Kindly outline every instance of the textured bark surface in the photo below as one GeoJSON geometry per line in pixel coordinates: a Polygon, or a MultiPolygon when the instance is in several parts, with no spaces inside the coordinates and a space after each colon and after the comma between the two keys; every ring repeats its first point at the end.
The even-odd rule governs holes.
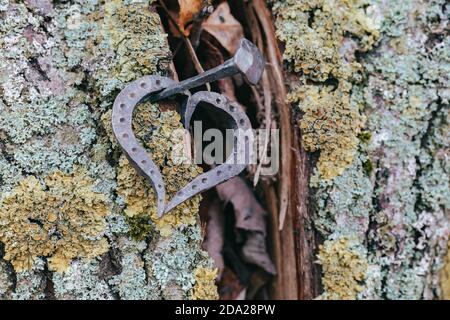
{"type": "MultiPolygon", "coordinates": [[[[447,253],[449,234],[449,103],[450,45],[448,23],[450,9],[445,0],[280,0],[268,1],[284,62],[290,112],[292,117],[290,185],[285,224],[283,231],[279,234],[277,216],[271,215],[271,238],[278,275],[274,282],[274,298],[373,299],[429,299],[450,296],[450,259],[447,253]]],[[[58,1],[42,0],[0,1],[0,299],[200,299],[217,297],[212,260],[200,248],[202,237],[198,215],[200,196],[192,199],[163,220],[157,220],[152,192],[123,156],[112,137],[109,122],[113,100],[126,83],[148,73],[172,76],[171,57],[161,22],[152,2],[125,0],[104,1],[90,0],[58,1]]],[[[193,166],[176,170],[163,159],[177,140],[170,132],[182,126],[175,111],[160,112],[156,105],[144,104],[137,112],[133,130],[163,171],[170,195],[201,171],[193,166]]],[[[284,207],[274,189],[265,186],[267,211],[277,212],[284,207]]],[[[251,2],[260,9],[262,1],[251,2]]]]}
{"type": "Polygon", "coordinates": [[[441,291],[438,272],[442,267],[449,234],[449,158],[448,149],[449,65],[448,3],[439,0],[427,1],[414,0],[402,1],[369,0],[365,1],[336,1],[318,0],[302,1],[286,0],[273,3],[273,9],[278,36],[285,46],[284,55],[287,67],[293,76],[289,83],[291,88],[289,98],[293,103],[294,112],[298,112],[298,123],[301,129],[303,146],[310,152],[310,209],[313,229],[324,240],[318,251],[318,261],[322,267],[322,291],[320,298],[348,299],[361,298],[413,299],[434,298],[447,293],[441,291]]]}
{"type": "MultiPolygon", "coordinates": [[[[0,132],[1,141],[0,168],[0,242],[0,298],[7,299],[132,299],[213,298],[217,296],[212,261],[200,247],[202,237],[198,219],[199,196],[185,203],[164,219],[156,219],[154,195],[145,182],[128,163],[111,136],[110,112],[115,96],[127,83],[143,75],[156,74],[170,76],[171,55],[158,16],[149,2],[80,0],[76,1],[2,1],[0,5],[0,132]]],[[[155,105],[143,104],[135,116],[134,132],[163,170],[169,196],[200,171],[193,165],[173,170],[173,164],[164,162],[178,139],[170,134],[182,126],[175,111],[160,112],[155,105]]]]}

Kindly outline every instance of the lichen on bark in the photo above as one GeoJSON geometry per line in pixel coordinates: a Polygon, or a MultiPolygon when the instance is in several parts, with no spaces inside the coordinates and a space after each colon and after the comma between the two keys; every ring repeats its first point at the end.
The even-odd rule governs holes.
{"type": "Polygon", "coordinates": [[[10,194],[5,194],[0,203],[0,240],[5,246],[5,252],[4,259],[11,262],[16,272],[20,272],[31,269],[37,257],[48,257],[48,268],[53,271],[63,272],[68,268],[72,260],[76,258],[90,259],[105,253],[108,249],[108,243],[104,235],[106,227],[105,215],[109,212],[105,196],[92,191],[92,179],[86,176],[84,172],[75,172],[71,175],[66,175],[58,171],[44,178],[43,184],[33,176],[23,179],[19,184],[10,194]]]}
{"type": "Polygon", "coordinates": [[[358,241],[354,242],[346,238],[340,238],[339,240],[333,241],[327,241],[319,247],[318,261],[322,266],[324,275],[322,280],[324,288],[324,293],[318,298],[325,299],[346,299],[344,300],[356,299],[358,294],[364,289],[363,284],[367,273],[368,265],[364,250],[358,247],[358,241]]]}
{"type": "MultiPolygon", "coordinates": [[[[0,210],[2,216],[0,258],[0,297],[10,299],[41,299],[46,298],[69,299],[125,299],[189,298],[196,281],[195,271],[199,268],[212,268],[212,261],[200,247],[201,241],[199,222],[197,216],[199,197],[187,202],[178,212],[162,221],[156,219],[152,214],[153,205],[148,186],[141,184],[145,195],[131,203],[126,201],[128,188],[136,188],[121,180],[125,169],[139,185],[139,179],[108,134],[107,118],[116,95],[128,82],[149,74],[170,75],[169,66],[171,55],[159,17],[149,1],[120,1],[77,0],[68,2],[30,1],[0,1],[0,110],[2,114],[0,121],[1,152],[0,157],[0,195],[3,201],[0,210]],[[11,210],[4,204],[15,195],[14,209],[26,223],[33,224],[35,214],[45,220],[32,226],[33,232],[46,239],[56,233],[51,225],[63,220],[68,224],[47,251],[36,250],[30,263],[15,263],[16,271],[10,263],[16,261],[10,254],[14,237],[4,238],[4,227],[16,221],[7,215],[11,210]],[[105,245],[101,251],[87,248],[71,248],[74,252],[62,263],[58,263],[58,272],[52,272],[55,249],[61,241],[68,241],[66,231],[79,238],[86,236],[90,242],[100,236],[105,245]],[[144,220],[150,227],[141,239],[133,239],[126,218],[133,206],[152,219],[144,220]],[[101,228],[94,227],[95,233],[79,231],[72,226],[82,222],[73,213],[83,209],[83,217],[91,220],[101,214],[101,228]],[[48,204],[43,204],[50,197],[56,198],[55,207],[61,205],[55,221],[48,204]],[[25,199],[34,204],[39,200],[42,205],[35,210],[26,204],[25,199]],[[24,186],[33,186],[33,190],[27,195],[20,193],[24,186]],[[47,281],[51,281],[54,290],[49,293],[47,281]],[[17,194],[22,194],[24,199],[18,201],[17,194]],[[71,187],[80,182],[79,189],[71,187]],[[94,204],[101,199],[101,207],[94,204]]],[[[173,111],[160,112],[156,105],[146,105],[139,111],[141,120],[149,111],[156,115],[139,124],[136,130],[142,133],[142,143],[152,151],[166,151],[170,144],[164,141],[181,123],[173,111]],[[165,144],[167,149],[157,149],[165,144]],[[151,128],[156,129],[152,137],[151,128]]],[[[169,193],[198,172],[198,168],[191,166],[177,172],[161,156],[158,161],[170,187],[169,193]]],[[[18,255],[28,252],[17,243],[14,250],[18,255]]],[[[28,229],[16,230],[15,236],[26,233],[28,229]]]]}
{"type": "Polygon", "coordinates": [[[292,84],[288,100],[293,103],[298,102],[298,107],[303,114],[299,122],[302,133],[303,144],[306,150],[312,152],[320,150],[320,155],[317,165],[318,173],[321,179],[331,179],[341,174],[352,162],[358,145],[358,135],[364,125],[365,118],[361,112],[362,102],[352,98],[353,87],[362,82],[363,67],[355,58],[355,51],[364,52],[370,49],[379,35],[378,27],[376,21],[368,17],[364,10],[367,1],[326,1],[322,0],[310,1],[288,1],[277,1],[273,8],[277,17],[276,24],[278,38],[285,43],[284,57],[290,69],[300,75],[298,81],[292,84]]]}
{"type": "MultiPolygon", "coordinates": [[[[297,76],[291,78],[290,101],[297,102],[301,113],[299,124],[303,135],[303,144],[307,151],[319,151],[316,174],[311,177],[313,218],[316,230],[323,236],[328,247],[337,246],[343,239],[351,239],[365,249],[359,252],[367,267],[357,298],[419,299],[440,296],[439,273],[447,247],[449,232],[448,140],[449,72],[450,65],[448,36],[445,32],[449,9],[444,1],[435,0],[426,2],[415,0],[386,2],[381,0],[355,1],[305,1],[276,1],[273,6],[279,38],[286,46],[285,57],[288,66],[297,76]],[[338,71],[356,65],[355,73],[338,71]]],[[[343,279],[341,284],[325,285],[322,297],[343,298],[339,291],[347,280],[343,279]]],[[[329,283],[331,268],[323,266],[323,282],[329,283]]]]}
{"type": "Polygon", "coordinates": [[[450,300],[450,241],[449,241],[447,249],[447,255],[446,255],[443,268],[441,269],[440,280],[441,295],[441,298],[445,300],[450,300]]]}

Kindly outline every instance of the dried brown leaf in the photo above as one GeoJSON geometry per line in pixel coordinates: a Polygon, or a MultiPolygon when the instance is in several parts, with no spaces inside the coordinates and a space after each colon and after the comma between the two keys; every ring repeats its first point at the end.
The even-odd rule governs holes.
{"type": "Polygon", "coordinates": [[[180,10],[178,20],[178,25],[181,31],[187,36],[189,35],[189,29],[185,27],[192,21],[197,14],[199,14],[202,8],[202,0],[178,0],[179,6],[180,6],[180,10]]]}
{"type": "Polygon", "coordinates": [[[234,300],[245,300],[246,298],[246,294],[247,290],[245,287],[235,298],[234,300]]]}
{"type": "Polygon", "coordinates": [[[224,259],[222,254],[222,250],[224,242],[224,216],[221,207],[220,202],[216,200],[217,201],[212,202],[208,209],[208,221],[206,231],[206,235],[205,239],[203,243],[203,247],[209,254],[214,261],[215,267],[218,268],[218,279],[222,278],[222,274],[224,269],[224,259]]]}
{"type": "Polygon", "coordinates": [[[220,299],[223,300],[235,300],[240,297],[240,295],[245,288],[245,287],[239,280],[236,274],[229,268],[225,268],[222,279],[218,283],[220,299]]]}
{"type": "Polygon", "coordinates": [[[266,215],[266,211],[260,204],[255,197],[252,191],[242,178],[239,177],[235,177],[217,186],[216,189],[220,198],[226,202],[231,202],[235,210],[236,222],[236,226],[237,228],[249,231],[256,231],[261,232],[264,236],[266,233],[266,224],[264,218],[266,215]]]}
{"type": "Polygon", "coordinates": [[[271,274],[276,274],[276,269],[267,252],[266,241],[265,237],[262,233],[258,232],[251,232],[247,235],[247,239],[242,249],[243,256],[247,262],[252,263],[259,266],[266,271],[271,274]]]}
{"type": "Polygon", "coordinates": [[[242,25],[233,17],[230,11],[230,8],[227,2],[222,2],[216,9],[202,25],[203,29],[209,33],[216,38],[221,45],[228,51],[232,54],[234,54],[239,46],[239,41],[244,37],[243,29],[242,25]]]}
{"type": "Polygon", "coordinates": [[[233,205],[235,213],[236,227],[245,231],[247,236],[242,250],[243,256],[246,261],[257,265],[269,273],[276,274],[276,270],[274,265],[271,260],[266,247],[266,224],[265,220],[266,212],[255,197],[252,191],[242,178],[235,177],[227,181],[216,187],[219,196],[224,202],[229,202],[233,205]]]}

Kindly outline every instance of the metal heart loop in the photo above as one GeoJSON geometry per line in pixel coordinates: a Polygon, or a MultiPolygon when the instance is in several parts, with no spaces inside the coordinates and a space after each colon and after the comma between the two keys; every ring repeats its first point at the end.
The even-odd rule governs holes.
{"type": "MultiPolygon", "coordinates": [[[[166,195],[165,186],[161,173],[158,167],[149,156],[144,148],[140,146],[132,130],[132,119],[133,111],[138,104],[147,101],[151,95],[177,83],[170,78],[152,75],[143,77],[126,86],[117,96],[113,106],[112,119],[112,126],[114,134],[120,146],[135,169],[149,181],[157,196],[157,212],[159,217],[168,212],[184,201],[237,175],[245,169],[247,163],[237,163],[235,159],[242,159],[243,148],[239,148],[236,138],[234,142],[232,152],[225,162],[198,176],[177,192],[173,198],[166,204],[165,199],[166,195]]],[[[183,114],[185,128],[189,129],[191,118],[198,105],[203,103],[213,108],[218,108],[230,115],[234,123],[233,127],[248,133],[251,126],[249,119],[238,103],[229,101],[226,97],[214,92],[198,92],[190,97],[188,91],[184,92],[188,97],[183,114]]]]}

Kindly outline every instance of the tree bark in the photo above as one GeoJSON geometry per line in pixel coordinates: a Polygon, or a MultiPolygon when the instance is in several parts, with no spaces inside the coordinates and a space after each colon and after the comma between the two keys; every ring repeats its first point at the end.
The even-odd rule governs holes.
{"type": "MultiPolygon", "coordinates": [[[[449,236],[449,76],[450,72],[448,20],[449,8],[444,0],[355,0],[289,0],[265,1],[253,0],[245,5],[266,37],[259,44],[269,62],[271,89],[275,88],[274,105],[282,132],[282,170],[278,177],[279,190],[266,181],[262,182],[270,218],[270,244],[278,273],[272,282],[271,298],[285,299],[432,299],[449,296],[449,257],[445,258],[449,236]]],[[[118,92],[129,82],[149,73],[175,78],[169,46],[153,1],[58,1],[42,0],[0,1],[0,299],[217,299],[213,261],[201,248],[202,235],[198,214],[200,197],[193,198],[163,220],[157,219],[153,192],[129,164],[111,135],[110,120],[112,104],[118,92]]],[[[138,109],[132,129],[162,170],[171,195],[200,171],[195,166],[177,171],[163,160],[174,144],[170,132],[182,124],[170,105],[161,112],[156,105],[146,104],[138,109]]]]}
{"type": "MultiPolygon", "coordinates": [[[[127,83],[144,75],[155,74],[172,77],[171,56],[159,16],[149,2],[125,1],[0,1],[0,113],[1,154],[0,159],[0,192],[2,199],[0,206],[0,299],[200,299],[217,297],[212,260],[200,247],[202,239],[198,216],[199,197],[194,197],[164,219],[156,219],[154,195],[143,179],[134,170],[120,151],[111,133],[110,123],[111,107],[116,95],[127,83]]],[[[134,132],[164,171],[169,196],[199,172],[195,166],[174,171],[170,164],[164,164],[164,157],[171,152],[172,143],[176,142],[169,132],[182,125],[177,114],[172,111],[159,112],[156,106],[144,104],[135,115],[134,132]]]]}
{"type": "Polygon", "coordinates": [[[309,153],[308,160],[297,145],[296,172],[298,179],[294,185],[301,199],[296,210],[297,253],[302,274],[298,278],[299,287],[308,292],[300,297],[313,297],[318,294],[317,283],[309,281],[315,274],[312,262],[315,256],[322,269],[320,299],[432,299],[442,295],[439,279],[449,235],[448,138],[448,69],[448,8],[443,1],[390,1],[374,0],[349,3],[345,1],[285,1],[276,1],[272,8],[278,37],[283,44],[284,56],[288,72],[289,100],[293,102],[293,113],[301,130],[302,145],[309,153]],[[305,188],[302,178],[304,170],[309,171],[309,187],[305,188]],[[311,245],[318,236],[322,243],[317,251],[311,245]],[[310,198],[303,196],[302,192],[309,193],[310,198]]]}

